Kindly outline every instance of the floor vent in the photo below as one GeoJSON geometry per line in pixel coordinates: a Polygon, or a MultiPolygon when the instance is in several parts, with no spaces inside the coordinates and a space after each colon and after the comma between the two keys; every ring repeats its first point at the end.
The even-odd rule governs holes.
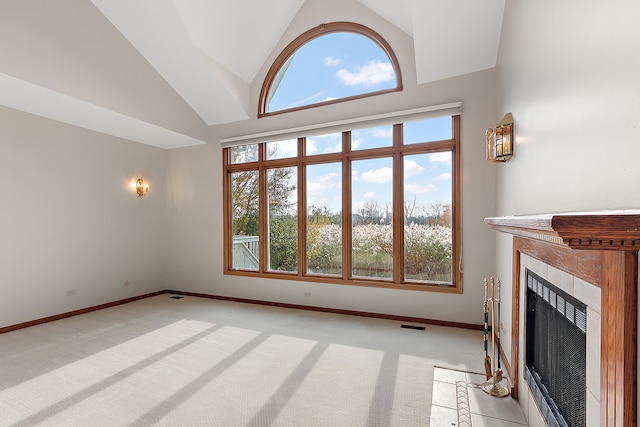
{"type": "Polygon", "coordinates": [[[425,327],[424,326],[420,326],[410,325],[403,324],[402,323],[401,328],[410,329],[425,331],[425,327]]]}
{"type": "Polygon", "coordinates": [[[181,299],[185,297],[181,296],[171,296],[168,298],[173,299],[181,299]]]}

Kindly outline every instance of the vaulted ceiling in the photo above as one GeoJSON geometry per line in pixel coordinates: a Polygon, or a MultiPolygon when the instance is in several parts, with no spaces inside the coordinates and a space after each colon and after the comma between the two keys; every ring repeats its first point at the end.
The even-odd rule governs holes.
{"type": "MultiPolygon", "coordinates": [[[[55,0],[4,0],[0,5],[0,104],[112,135],[165,148],[181,147],[206,142],[208,126],[249,119],[250,115],[250,86],[305,3],[312,0],[55,0]],[[143,103],[171,104],[153,112],[146,112],[143,103]]],[[[357,0],[413,38],[417,79],[419,84],[495,67],[505,0],[357,0]]]]}

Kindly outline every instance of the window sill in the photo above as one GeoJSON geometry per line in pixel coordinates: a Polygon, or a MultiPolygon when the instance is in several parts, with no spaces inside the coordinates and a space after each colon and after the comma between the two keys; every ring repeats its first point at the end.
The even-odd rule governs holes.
{"type": "Polygon", "coordinates": [[[263,273],[255,271],[239,270],[225,270],[224,275],[251,277],[258,278],[282,280],[294,280],[304,282],[308,282],[332,284],[388,289],[435,292],[455,294],[463,294],[462,290],[460,286],[457,287],[452,284],[445,286],[435,283],[422,283],[412,282],[397,284],[387,280],[362,280],[355,278],[346,280],[338,277],[310,275],[298,275],[297,273],[267,272],[263,273]]]}

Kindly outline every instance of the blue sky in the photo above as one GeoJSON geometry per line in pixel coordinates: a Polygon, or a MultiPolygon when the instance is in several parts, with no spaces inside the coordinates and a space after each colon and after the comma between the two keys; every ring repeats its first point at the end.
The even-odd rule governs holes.
{"type": "MultiPolygon", "coordinates": [[[[449,152],[408,156],[404,157],[404,196],[406,200],[415,201],[417,206],[428,206],[434,203],[451,203],[451,187],[452,183],[451,170],[452,160],[449,152]]],[[[382,208],[392,203],[392,179],[393,171],[391,158],[358,160],[352,163],[352,207],[354,214],[367,202],[375,202],[382,208]]],[[[307,168],[307,204],[317,206],[327,206],[332,212],[341,211],[341,164],[322,164],[307,168]]],[[[379,139],[387,139],[378,128],[366,130],[369,135],[364,143],[368,146],[377,144],[379,139]]],[[[438,136],[426,139],[443,139],[438,136]]]]}
{"type": "MultiPolygon", "coordinates": [[[[405,200],[415,202],[417,206],[428,206],[434,203],[451,203],[452,167],[451,153],[447,152],[404,156],[404,180],[405,200]]],[[[374,202],[382,208],[392,203],[392,158],[358,160],[352,163],[352,208],[355,214],[366,202],[374,202]]],[[[307,166],[307,204],[315,206],[326,206],[333,212],[341,211],[341,195],[342,169],[339,163],[324,164],[307,166]]],[[[405,143],[431,141],[451,138],[451,117],[445,117],[405,123],[405,143]]],[[[391,126],[354,130],[352,134],[352,145],[354,149],[373,148],[392,145],[391,126]]],[[[319,154],[341,151],[341,133],[332,134],[307,138],[307,154],[319,154]]],[[[297,140],[269,143],[271,148],[277,144],[277,157],[292,157],[296,155],[297,140]]],[[[294,192],[290,197],[293,203],[297,196],[294,192]]]]}
{"type": "MultiPolygon", "coordinates": [[[[270,102],[269,111],[273,111],[395,87],[395,75],[389,59],[380,47],[364,36],[345,33],[332,33],[315,39],[300,48],[293,58],[270,102]]],[[[433,203],[451,203],[451,153],[436,153],[404,157],[405,200],[415,201],[417,206],[428,206],[433,203]]],[[[367,202],[375,202],[382,208],[391,204],[392,170],[390,158],[358,161],[352,164],[353,201],[352,208],[355,213],[367,202]]],[[[341,168],[339,164],[310,165],[307,170],[308,205],[325,206],[335,213],[341,210],[341,168]]],[[[451,138],[451,117],[445,117],[406,123],[404,129],[405,144],[446,139],[451,138]]],[[[354,130],[352,134],[352,149],[362,149],[382,147],[392,145],[392,125],[354,130]]],[[[341,151],[341,134],[307,137],[307,155],[341,151]]],[[[296,141],[278,141],[278,157],[295,156],[296,141]]],[[[292,194],[293,201],[297,195],[292,194]]]]}
{"type": "Polygon", "coordinates": [[[275,111],[368,92],[392,88],[396,86],[395,75],[389,59],[379,46],[366,37],[352,33],[331,33],[308,42],[296,52],[278,87],[271,89],[274,93],[269,104],[268,111],[275,111]]]}

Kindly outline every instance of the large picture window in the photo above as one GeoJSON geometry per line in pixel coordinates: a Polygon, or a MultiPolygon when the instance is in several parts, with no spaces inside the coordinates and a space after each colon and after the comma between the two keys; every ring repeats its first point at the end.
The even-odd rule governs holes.
{"type": "Polygon", "coordinates": [[[383,287],[462,292],[461,274],[458,268],[460,257],[460,116],[454,115],[328,134],[224,148],[225,234],[225,274],[231,274],[383,287]]]}

